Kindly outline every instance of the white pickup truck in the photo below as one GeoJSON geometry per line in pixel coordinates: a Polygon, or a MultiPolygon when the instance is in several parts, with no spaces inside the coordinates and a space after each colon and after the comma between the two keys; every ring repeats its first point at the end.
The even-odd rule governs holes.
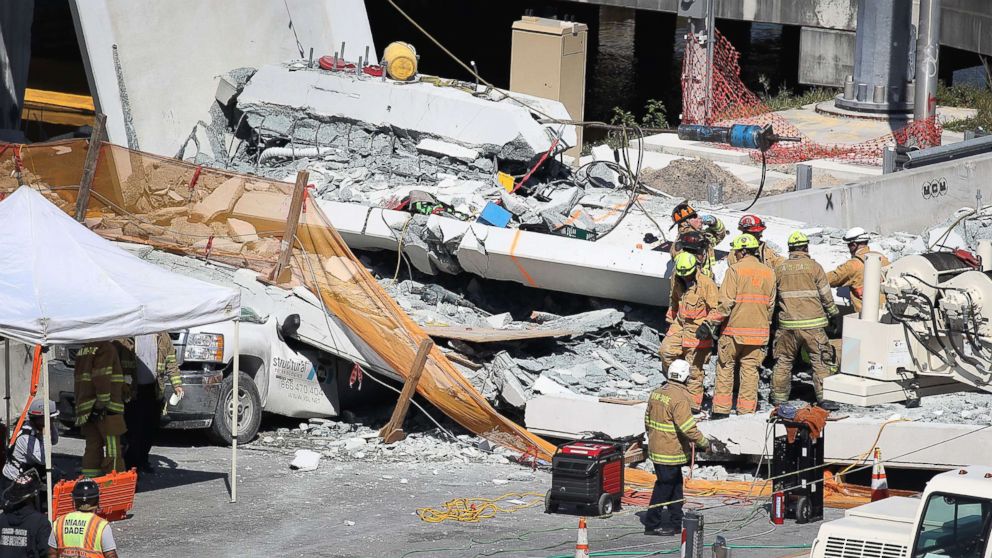
{"type": "Polygon", "coordinates": [[[929,481],[921,497],[892,497],[848,510],[843,518],[825,523],[821,527],[811,549],[810,558],[992,558],[992,547],[989,543],[992,520],[992,466],[970,466],[938,474],[929,481]]]}
{"type": "MultiPolygon", "coordinates": [[[[289,417],[305,418],[338,416],[344,399],[363,397],[363,392],[348,386],[352,370],[356,363],[365,370],[399,380],[399,376],[367,346],[333,316],[326,315],[318,298],[304,288],[289,290],[266,286],[256,280],[253,272],[246,270],[229,270],[231,283],[242,290],[242,316],[240,329],[239,440],[252,440],[258,431],[263,411],[289,417]]],[[[164,428],[205,429],[213,441],[225,445],[230,443],[230,411],[233,400],[232,351],[234,322],[225,322],[170,333],[177,353],[185,395],[176,406],[167,405],[163,420],[164,428]]],[[[76,347],[53,348],[50,367],[51,379],[50,397],[58,404],[63,422],[71,426],[74,416],[73,369],[76,347]]],[[[166,399],[171,395],[171,387],[167,386],[166,399]]]]}

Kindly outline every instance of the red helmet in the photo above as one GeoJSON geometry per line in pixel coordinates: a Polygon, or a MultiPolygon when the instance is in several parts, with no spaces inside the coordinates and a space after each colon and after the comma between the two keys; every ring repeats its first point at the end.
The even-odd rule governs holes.
{"type": "Polygon", "coordinates": [[[738,228],[741,232],[752,234],[763,232],[767,228],[759,216],[749,214],[744,216],[739,220],[738,228]]]}

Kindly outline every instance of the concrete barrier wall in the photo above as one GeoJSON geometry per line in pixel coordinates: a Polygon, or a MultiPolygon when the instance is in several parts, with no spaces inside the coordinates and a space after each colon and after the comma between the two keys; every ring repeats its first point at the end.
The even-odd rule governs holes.
{"type": "Polygon", "coordinates": [[[959,208],[976,206],[976,194],[981,193],[983,205],[992,203],[992,154],[881,176],[858,183],[828,189],[815,189],[778,195],[760,200],[752,209],[754,213],[788,218],[823,226],[843,228],[858,226],[883,234],[898,232],[919,233],[946,219],[959,208]]]}

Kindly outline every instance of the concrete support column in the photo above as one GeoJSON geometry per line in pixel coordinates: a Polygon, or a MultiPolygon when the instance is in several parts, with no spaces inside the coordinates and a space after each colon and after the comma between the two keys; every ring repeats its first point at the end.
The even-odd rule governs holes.
{"type": "MultiPolygon", "coordinates": [[[[34,9],[34,0],[20,0],[0,3],[0,58],[0,130],[19,130],[20,120],[28,74],[31,51],[31,31],[34,9]]],[[[7,139],[15,139],[13,135],[7,139]]]]}
{"type": "Polygon", "coordinates": [[[914,118],[918,120],[936,117],[936,96],[938,81],[941,21],[941,0],[921,0],[920,5],[917,43],[916,50],[916,79],[914,109],[914,118]]]}
{"type": "Polygon", "coordinates": [[[854,67],[854,72],[850,85],[845,85],[845,92],[837,97],[836,104],[844,109],[878,113],[907,112],[912,109],[913,96],[909,91],[912,26],[912,10],[907,9],[909,3],[905,0],[859,0],[854,67]]]}

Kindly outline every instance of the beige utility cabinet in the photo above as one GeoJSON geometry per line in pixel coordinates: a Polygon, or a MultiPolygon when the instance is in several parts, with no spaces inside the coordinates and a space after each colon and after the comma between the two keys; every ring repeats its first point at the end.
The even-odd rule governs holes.
{"type": "MultiPolygon", "coordinates": [[[[574,121],[584,119],[586,65],[588,37],[588,25],[580,23],[529,16],[525,16],[512,25],[512,46],[510,80],[510,90],[562,102],[574,121]]],[[[566,153],[578,159],[582,144],[582,128],[577,128],[577,145],[566,153]]]]}

